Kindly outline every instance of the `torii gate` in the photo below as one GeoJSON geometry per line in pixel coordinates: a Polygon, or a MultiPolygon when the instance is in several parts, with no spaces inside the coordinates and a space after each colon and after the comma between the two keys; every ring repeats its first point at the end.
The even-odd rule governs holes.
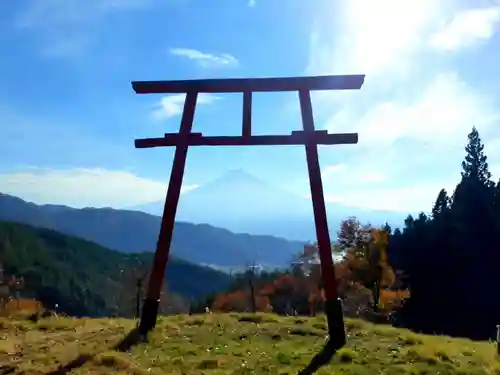
{"type": "Polygon", "coordinates": [[[175,219],[185,167],[188,146],[245,146],[268,145],[301,145],[305,146],[317,238],[325,296],[325,308],[331,345],[336,348],[342,347],[346,341],[341,303],[337,293],[337,285],[335,277],[318,154],[317,145],[348,144],[356,144],[358,140],[358,133],[330,134],[326,131],[315,130],[310,94],[310,90],[345,90],[360,89],[364,81],[364,75],[332,75],[328,76],[243,79],[217,79],[132,82],[133,89],[138,94],[160,93],[165,94],[186,93],[179,133],[167,133],[161,138],[135,139],[135,148],[142,148],[172,146],[176,147],[173,163],[152,270],[150,275],[147,293],[143,306],[138,332],[145,335],[155,327],[157,317],[160,292],[169,255],[175,219]],[[298,91],[303,125],[303,131],[294,131],[289,135],[252,135],[251,124],[252,92],[279,92],[281,91],[298,91]],[[242,136],[205,136],[201,133],[191,133],[198,93],[235,93],[243,93],[242,136]]]}

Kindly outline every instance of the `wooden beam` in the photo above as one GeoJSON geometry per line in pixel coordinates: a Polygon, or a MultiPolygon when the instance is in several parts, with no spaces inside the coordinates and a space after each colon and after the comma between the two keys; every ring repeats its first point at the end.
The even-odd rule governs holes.
{"type": "Polygon", "coordinates": [[[243,107],[242,130],[242,136],[246,137],[250,137],[251,136],[252,114],[252,92],[250,91],[245,91],[243,94],[243,107]]]}
{"type": "MultiPolygon", "coordinates": [[[[321,273],[325,297],[325,314],[327,318],[330,343],[334,349],[340,349],[346,342],[346,337],[343,320],[341,303],[338,297],[337,284],[330,240],[326,208],[321,175],[317,145],[312,142],[306,142],[305,147],[315,224],[320,262],[321,273]]],[[[314,132],[314,120],[309,89],[299,90],[299,97],[303,127],[305,134],[314,132]]]]}
{"type": "MultiPolygon", "coordinates": [[[[188,149],[188,145],[184,143],[177,146],[175,150],[171,173],[164,205],[162,219],[153,262],[152,269],[150,273],[147,292],[143,307],[139,328],[140,334],[146,334],[154,328],[157,319],[159,302],[160,295],[163,284],[164,276],[170,252],[175,219],[184,173],[188,149]]],[[[185,100],[179,133],[180,137],[188,138],[192,129],[198,94],[196,93],[188,93],[185,100]]]]}
{"type": "MultiPolygon", "coordinates": [[[[328,134],[321,132],[297,132],[296,134],[288,135],[264,135],[244,137],[240,136],[201,136],[195,133],[187,138],[187,143],[190,146],[242,146],[277,145],[303,145],[309,143],[328,145],[341,144],[356,144],[358,141],[358,133],[328,134]]],[[[139,139],[135,140],[135,148],[146,148],[176,146],[186,141],[177,135],[170,135],[166,137],[139,139]]]]}
{"type": "Polygon", "coordinates": [[[189,92],[208,93],[224,93],[243,92],[247,91],[256,92],[295,91],[306,89],[309,90],[349,90],[360,89],[364,82],[365,75],[328,75],[326,76],[290,77],[268,78],[215,79],[185,80],[157,81],[136,81],[132,82],[132,87],[137,94],[163,93],[185,93],[189,92]]]}

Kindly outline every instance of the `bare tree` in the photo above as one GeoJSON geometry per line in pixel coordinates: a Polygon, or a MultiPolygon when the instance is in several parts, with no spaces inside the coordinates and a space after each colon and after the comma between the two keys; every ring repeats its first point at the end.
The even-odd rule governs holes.
{"type": "Polygon", "coordinates": [[[121,293],[115,302],[117,306],[117,313],[122,316],[139,318],[144,286],[144,282],[149,274],[150,270],[148,266],[137,261],[137,266],[130,268],[126,268],[120,269],[120,276],[118,282],[121,293]]]}
{"type": "Polygon", "coordinates": [[[251,306],[253,314],[257,311],[257,305],[255,291],[256,288],[255,283],[255,277],[262,268],[261,266],[256,264],[254,259],[252,265],[248,266],[246,272],[249,286],[250,290],[251,306]]]}
{"type": "Polygon", "coordinates": [[[4,276],[4,271],[3,266],[0,262],[0,311],[3,311],[6,304],[10,295],[10,288],[8,282],[4,276]]]}

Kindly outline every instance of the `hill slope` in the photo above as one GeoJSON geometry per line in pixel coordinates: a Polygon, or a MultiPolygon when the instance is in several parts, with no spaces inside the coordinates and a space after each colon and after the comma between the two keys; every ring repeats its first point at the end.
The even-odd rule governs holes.
{"type": "MultiPolygon", "coordinates": [[[[98,209],[94,208],[76,209],[64,206],[44,205],[40,206],[10,195],[0,194],[0,219],[24,223],[34,226],[52,229],[97,243],[108,248],[124,252],[155,251],[161,217],[137,211],[121,210],[106,208],[98,209]]],[[[240,234],[235,234],[227,230],[204,224],[197,225],[177,221],[174,231],[172,251],[175,256],[191,262],[221,266],[243,266],[254,261],[271,265],[285,265],[292,256],[301,250],[302,243],[289,241],[275,237],[240,234]]]]}
{"type": "MultiPolygon", "coordinates": [[[[149,343],[142,343],[125,352],[113,349],[135,325],[131,320],[85,320],[53,319],[41,321],[37,324],[23,321],[0,320],[0,366],[7,373],[40,374],[73,372],[83,374],[133,373],[138,374],[296,374],[305,367],[322,346],[326,332],[323,318],[282,318],[271,315],[259,315],[255,316],[207,314],[203,316],[174,316],[162,318],[156,329],[149,337],[149,343]]],[[[489,343],[414,334],[406,330],[374,325],[356,320],[347,320],[348,344],[335,355],[331,363],[318,371],[317,375],[336,374],[357,375],[390,374],[408,375],[415,374],[462,374],[475,375],[498,374],[500,364],[496,358],[494,345],[489,343]]]]}
{"type": "MultiPolygon", "coordinates": [[[[81,239],[64,235],[54,231],[10,222],[0,222],[0,259],[7,274],[25,277],[23,295],[37,298],[46,306],[52,309],[56,303],[61,310],[73,315],[106,315],[113,311],[116,304],[116,297],[126,295],[134,297],[134,280],[125,280],[128,270],[134,268],[147,269],[152,260],[152,253],[124,254],[81,239]]],[[[210,268],[199,266],[175,259],[171,259],[166,272],[169,291],[187,297],[198,297],[225,288],[231,279],[228,275],[210,268]]]]}

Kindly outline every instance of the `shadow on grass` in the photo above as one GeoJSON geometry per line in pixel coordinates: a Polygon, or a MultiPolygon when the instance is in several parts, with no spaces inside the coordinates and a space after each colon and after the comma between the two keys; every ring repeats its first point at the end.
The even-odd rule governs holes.
{"type": "MultiPolygon", "coordinates": [[[[81,367],[91,360],[96,357],[100,353],[96,353],[91,355],[81,355],[75,359],[65,365],[61,366],[57,369],[53,371],[47,373],[44,375],[63,375],[73,370],[81,367]]],[[[135,328],[129,332],[120,342],[113,346],[110,350],[113,350],[123,352],[127,351],[137,344],[142,341],[138,330],[139,329],[135,328]]]]}
{"type": "Polygon", "coordinates": [[[298,375],[311,375],[313,374],[322,367],[328,364],[336,353],[338,349],[331,341],[327,341],[325,345],[321,351],[315,355],[307,366],[298,373],[298,375]]]}
{"type": "Polygon", "coordinates": [[[18,369],[14,366],[8,365],[0,365],[0,374],[3,375],[7,375],[12,373],[16,371],[18,369]]]}
{"type": "MultiPolygon", "coordinates": [[[[307,366],[298,373],[298,375],[311,375],[321,368],[329,363],[337,351],[338,349],[329,340],[320,352],[315,355],[307,366]]],[[[125,352],[131,349],[131,348],[144,340],[143,336],[141,336],[137,328],[134,328],[118,343],[109,349],[121,352],[125,352]]],[[[91,360],[96,357],[99,353],[96,353],[92,355],[82,355],[63,366],[61,366],[57,369],[47,373],[44,375],[64,375],[73,370],[81,367],[91,360]]]]}

